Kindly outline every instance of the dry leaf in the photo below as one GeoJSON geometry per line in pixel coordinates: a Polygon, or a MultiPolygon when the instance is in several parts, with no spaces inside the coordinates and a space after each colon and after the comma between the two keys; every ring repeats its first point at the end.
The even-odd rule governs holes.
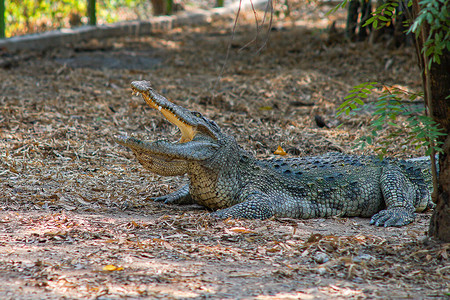
{"type": "Polygon", "coordinates": [[[278,146],[278,147],[274,152],[275,155],[279,155],[283,156],[287,155],[287,152],[280,146],[278,146]]]}
{"type": "Polygon", "coordinates": [[[228,230],[236,233],[254,233],[256,232],[252,230],[244,227],[232,227],[234,228],[231,228],[228,230]]]}
{"type": "Polygon", "coordinates": [[[107,265],[103,267],[103,271],[120,271],[124,269],[122,267],[118,267],[113,265],[107,265]]]}

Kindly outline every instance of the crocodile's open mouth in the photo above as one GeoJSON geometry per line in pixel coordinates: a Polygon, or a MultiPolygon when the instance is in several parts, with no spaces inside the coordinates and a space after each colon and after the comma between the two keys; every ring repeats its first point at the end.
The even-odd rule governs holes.
{"type": "Polygon", "coordinates": [[[137,96],[141,95],[148,105],[158,111],[170,122],[175,125],[180,129],[181,133],[181,137],[179,141],[181,143],[192,141],[197,133],[197,127],[193,125],[189,124],[179,116],[175,113],[175,105],[160,95],[155,93],[151,88],[148,82],[142,81],[135,81],[131,83],[132,90],[132,94],[137,96]]]}

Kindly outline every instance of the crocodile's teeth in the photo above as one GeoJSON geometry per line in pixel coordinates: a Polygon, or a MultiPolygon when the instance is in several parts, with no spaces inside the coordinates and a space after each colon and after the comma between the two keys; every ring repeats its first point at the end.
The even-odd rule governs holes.
{"type": "Polygon", "coordinates": [[[138,92],[136,92],[135,95],[138,96],[141,94],[138,92]]]}
{"type": "Polygon", "coordinates": [[[162,107],[160,106],[158,106],[158,110],[161,111],[162,109],[162,107]]]}

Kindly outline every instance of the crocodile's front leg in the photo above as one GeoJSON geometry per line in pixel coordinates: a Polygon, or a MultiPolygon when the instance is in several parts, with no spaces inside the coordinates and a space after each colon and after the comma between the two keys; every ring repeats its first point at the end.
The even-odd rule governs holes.
{"type": "Polygon", "coordinates": [[[190,185],[186,184],[176,191],[162,196],[152,198],[153,201],[158,202],[162,202],[166,204],[191,204],[195,203],[192,198],[189,192],[189,186],[190,185]]]}
{"type": "Polygon", "coordinates": [[[416,196],[416,189],[409,179],[405,176],[397,166],[393,165],[388,165],[383,168],[380,181],[383,197],[386,205],[386,209],[381,211],[373,216],[370,223],[379,226],[389,227],[392,226],[404,226],[414,221],[415,215],[414,200],[416,196]]]}
{"type": "Polygon", "coordinates": [[[272,202],[269,197],[265,194],[260,192],[254,192],[246,197],[246,200],[242,202],[228,208],[222,209],[212,213],[211,215],[220,219],[232,218],[255,219],[267,219],[275,215],[275,211],[272,202]]]}

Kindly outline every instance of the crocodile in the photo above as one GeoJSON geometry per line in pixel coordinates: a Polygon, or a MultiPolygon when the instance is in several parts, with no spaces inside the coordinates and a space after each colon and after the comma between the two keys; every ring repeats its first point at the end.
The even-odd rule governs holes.
{"type": "Polygon", "coordinates": [[[189,110],[175,104],[156,92],[148,81],[132,81],[131,86],[133,95],[141,95],[147,104],[158,111],[170,122],[178,127],[182,135],[178,143],[167,140],[143,141],[131,136],[119,136],[114,138],[116,142],[131,149],[143,167],[159,175],[166,176],[188,175],[189,183],[173,193],[153,198],[153,200],[171,204],[197,203],[212,210],[211,214],[219,219],[231,218],[264,219],[273,217],[306,219],[338,216],[343,217],[371,217],[370,223],[379,226],[403,226],[414,221],[416,212],[421,212],[434,206],[431,200],[432,182],[429,158],[404,159],[386,158],[380,160],[377,156],[353,155],[341,153],[328,153],[321,156],[288,158],[258,159],[238,145],[234,137],[224,133],[214,121],[208,119],[198,112],[189,110]]]}

